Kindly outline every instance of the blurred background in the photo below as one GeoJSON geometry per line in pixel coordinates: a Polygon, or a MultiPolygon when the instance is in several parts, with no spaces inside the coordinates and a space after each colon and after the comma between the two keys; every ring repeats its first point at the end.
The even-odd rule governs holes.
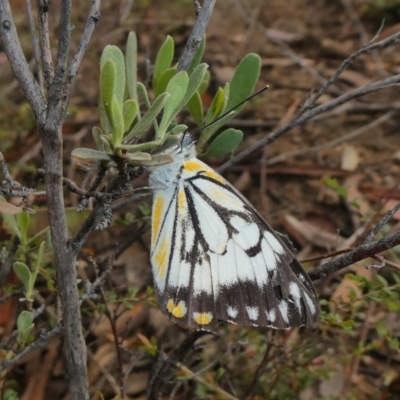
{"type": "MultiPolygon", "coordinates": [[[[366,269],[366,265],[380,262],[366,259],[315,284],[324,314],[319,329],[314,331],[293,330],[281,333],[261,329],[222,325],[218,336],[206,335],[187,351],[180,367],[165,375],[164,399],[400,399],[400,305],[399,300],[400,274],[392,268],[366,269]]],[[[291,130],[269,146],[234,165],[223,174],[248,198],[275,229],[289,236],[300,260],[359,245],[359,227],[371,226],[400,201],[400,91],[397,85],[351,101],[318,116],[312,121],[291,130]]],[[[209,105],[217,88],[230,81],[237,65],[246,54],[254,51],[262,58],[262,70],[258,88],[269,84],[269,89],[251,101],[229,125],[244,131],[245,136],[236,153],[245,149],[294,117],[306,99],[321,87],[346,59],[375,36],[381,41],[400,30],[400,0],[291,0],[283,2],[278,0],[217,1],[207,32],[207,45],[203,59],[210,66],[211,84],[202,101],[209,105]]],[[[120,381],[124,381],[126,399],[145,399],[157,347],[168,353],[181,345],[188,333],[169,322],[157,307],[153,292],[149,255],[150,197],[137,202],[121,202],[111,227],[102,232],[92,234],[81,255],[78,270],[82,285],[88,280],[93,281],[98,273],[96,263],[114,254],[117,245],[127,249],[115,261],[101,300],[85,302],[82,311],[87,344],[91,399],[113,399],[120,394],[120,381]],[[122,360],[118,360],[111,324],[116,328],[122,360]]],[[[101,18],[94,32],[80,70],[64,128],[64,175],[86,187],[94,175],[77,169],[70,155],[74,147],[94,147],[90,131],[98,122],[97,103],[100,54],[106,45],[113,44],[124,49],[128,33],[134,29],[138,37],[139,57],[139,79],[147,85],[151,80],[151,65],[166,35],[171,35],[176,43],[176,61],[187,41],[196,17],[192,1],[106,0],[101,4],[101,18]]],[[[14,178],[25,185],[45,189],[34,173],[42,166],[41,148],[33,114],[13,75],[0,42],[0,146],[14,178]]],[[[14,389],[22,400],[68,399],[62,356],[62,343],[58,338],[24,358],[19,365],[0,377],[0,387],[14,389]]],[[[364,54],[348,67],[317,103],[322,104],[352,90],[400,73],[400,43],[395,43],[389,47],[364,54]]],[[[38,282],[35,306],[46,305],[46,311],[40,318],[35,335],[53,323],[57,312],[53,268],[51,263],[38,282]]],[[[37,71],[24,0],[13,0],[11,5],[26,57],[36,75],[37,71]]],[[[0,305],[0,341],[5,342],[15,328],[16,317],[23,307],[16,297],[0,305]]],[[[72,54],[76,51],[91,2],[73,3],[72,54]]],[[[80,199],[66,190],[65,197],[71,233],[75,231],[88,214],[74,212],[80,199]]],[[[46,226],[46,200],[44,196],[35,206],[36,214],[31,216],[32,235],[46,226]]],[[[59,2],[54,1],[50,7],[49,26],[53,43],[57,45],[59,2]]],[[[400,228],[400,216],[398,212],[383,233],[394,232],[400,228]]],[[[20,282],[11,272],[1,284],[0,291],[20,282]]],[[[10,234],[3,223],[0,227],[0,240],[9,247],[10,234]]],[[[384,254],[394,265],[399,265],[399,248],[384,254]]],[[[216,169],[230,158],[204,160],[216,169]]],[[[180,117],[193,131],[196,127],[187,114],[180,117]]],[[[133,182],[136,187],[147,186],[147,175],[133,182]]],[[[316,267],[321,261],[308,261],[303,264],[307,270],[316,267]]]]}

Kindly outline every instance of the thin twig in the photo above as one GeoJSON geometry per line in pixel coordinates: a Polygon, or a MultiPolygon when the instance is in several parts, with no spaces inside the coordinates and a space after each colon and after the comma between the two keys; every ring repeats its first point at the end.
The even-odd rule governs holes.
{"type": "Polygon", "coordinates": [[[363,244],[368,244],[372,242],[372,241],[379,232],[384,226],[400,209],[400,201],[396,206],[386,213],[386,214],[382,219],[373,229],[363,242],[363,244]]]}
{"type": "MultiPolygon", "coordinates": [[[[249,8],[251,7],[247,5],[248,10],[245,10],[246,2],[241,2],[237,0],[230,0],[234,3],[242,18],[254,29],[254,27],[258,29],[268,40],[274,44],[281,50],[282,54],[291,59],[311,76],[320,84],[323,85],[327,82],[326,78],[321,75],[316,69],[309,66],[307,62],[293,50],[283,41],[276,37],[276,35],[271,34],[271,31],[265,27],[262,23],[255,21],[251,14],[249,8]]],[[[332,86],[331,91],[337,95],[343,94],[342,92],[338,87],[332,86]]]]}
{"type": "Polygon", "coordinates": [[[63,103],[63,88],[66,81],[67,65],[71,39],[71,27],[70,23],[72,0],[65,0],[61,2],[61,4],[59,25],[58,48],[54,76],[48,91],[48,113],[47,120],[52,122],[56,121],[60,126],[62,122],[61,115],[63,112],[62,106],[66,106],[63,103]]]}
{"type": "Polygon", "coordinates": [[[125,396],[125,386],[123,366],[122,356],[115,321],[115,317],[113,317],[112,313],[109,306],[103,290],[102,286],[100,286],[100,291],[101,297],[105,306],[105,314],[110,323],[111,328],[114,340],[118,363],[119,381],[119,396],[124,399],[125,396]]]}
{"type": "Polygon", "coordinates": [[[50,2],[47,0],[37,0],[38,8],[39,34],[39,39],[41,58],[43,66],[43,73],[47,88],[49,88],[53,79],[54,75],[54,70],[51,51],[50,40],[50,36],[48,24],[48,18],[49,6],[50,2]]]}
{"type": "MultiPolygon", "coordinates": [[[[100,276],[99,275],[93,283],[86,283],[86,292],[80,299],[79,304],[82,305],[84,301],[91,299],[92,299],[96,291],[100,289],[103,286],[112,270],[112,266],[113,266],[111,262],[107,261],[107,267],[100,276]]],[[[94,264],[95,264],[93,260],[90,261],[94,264]]]]}
{"type": "MultiPolygon", "coordinates": [[[[367,43],[369,35],[359,16],[350,0],[341,0],[348,13],[354,24],[357,28],[359,32],[361,40],[363,44],[367,43]]],[[[371,53],[373,58],[382,77],[390,75],[384,70],[383,62],[379,54],[376,50],[372,50],[371,53]]],[[[375,40],[384,28],[384,20],[383,20],[380,27],[379,31],[375,36],[375,40]]]]}
{"type": "Polygon", "coordinates": [[[183,342],[166,358],[164,352],[160,351],[158,352],[157,359],[154,364],[153,370],[149,380],[149,383],[147,389],[147,400],[156,400],[160,397],[164,385],[170,378],[177,364],[181,362],[189,352],[199,338],[210,333],[205,331],[196,331],[187,336],[183,342]]]}
{"type": "Polygon", "coordinates": [[[0,298],[0,304],[2,304],[6,302],[11,298],[15,296],[17,296],[23,294],[25,292],[24,288],[20,288],[20,289],[15,290],[0,298]]]}
{"type": "Polygon", "coordinates": [[[40,335],[39,339],[38,339],[23,349],[23,350],[10,360],[3,361],[0,365],[0,373],[5,370],[18,364],[24,356],[28,354],[34,350],[45,347],[50,339],[58,336],[62,331],[62,324],[57,324],[52,330],[46,333],[40,335]]]}
{"type": "Polygon", "coordinates": [[[305,112],[299,117],[295,118],[289,123],[281,127],[279,127],[262,139],[255,143],[251,146],[238,154],[217,169],[219,173],[224,172],[232,166],[256,151],[273,142],[279,137],[293,128],[311,120],[317,115],[321,114],[349,101],[366,95],[375,91],[400,84],[400,74],[398,74],[386,79],[375,82],[363,87],[353,90],[310,110],[305,112]]]}
{"type": "Polygon", "coordinates": [[[400,265],[399,265],[388,260],[381,256],[376,256],[370,256],[370,258],[374,259],[379,262],[384,266],[386,266],[394,269],[400,272],[400,265]]]}
{"type": "Polygon", "coordinates": [[[35,29],[35,25],[33,17],[31,1],[29,0],[25,0],[27,13],[28,17],[30,32],[31,36],[34,55],[38,72],[38,77],[40,88],[41,86],[42,93],[44,93],[43,78],[41,60],[38,41],[35,29]]]}
{"type": "Polygon", "coordinates": [[[11,12],[8,0],[0,0],[0,37],[11,66],[16,78],[25,92],[26,97],[35,114],[38,119],[46,113],[46,104],[41,91],[40,87],[36,81],[23,53],[18,37],[15,24],[11,12]]]}
{"type": "Polygon", "coordinates": [[[287,160],[288,158],[295,157],[301,155],[310,154],[334,147],[340,144],[351,140],[369,131],[390,119],[395,113],[391,111],[374,120],[370,123],[359,128],[340,137],[326,143],[316,146],[295,151],[284,153],[275,157],[270,158],[267,162],[267,165],[272,165],[279,162],[287,160]]]}
{"type": "Polygon", "coordinates": [[[65,100],[63,106],[64,114],[66,113],[69,102],[78,71],[95,27],[99,21],[100,17],[100,11],[99,11],[101,0],[93,0],[86,25],[80,42],[78,48],[77,53],[75,54],[69,67],[67,77],[64,84],[63,91],[65,100]]]}
{"type": "Polygon", "coordinates": [[[194,56],[198,49],[202,41],[208,24],[211,17],[212,13],[216,0],[204,0],[203,6],[198,16],[190,36],[180,57],[178,63],[177,72],[182,71],[188,69],[192,61],[194,56]]]}
{"type": "Polygon", "coordinates": [[[301,263],[305,263],[307,262],[323,260],[323,259],[330,258],[334,257],[334,256],[350,252],[350,251],[354,250],[354,247],[348,247],[350,248],[346,248],[338,250],[319,256],[309,257],[305,259],[299,260],[301,263]]]}
{"type": "Polygon", "coordinates": [[[327,263],[322,265],[314,270],[309,272],[310,277],[313,281],[324,278],[329,275],[334,273],[358,261],[368,258],[386,250],[390,249],[400,244],[400,230],[390,235],[375,242],[363,244],[345,255],[327,263]]]}
{"type": "Polygon", "coordinates": [[[250,399],[254,392],[256,388],[256,385],[267,364],[269,360],[269,354],[271,350],[272,346],[272,340],[275,333],[275,331],[273,331],[270,339],[267,344],[262,361],[261,362],[258,366],[257,369],[254,374],[251,382],[245,391],[242,397],[242,399],[250,399]]]}
{"type": "Polygon", "coordinates": [[[206,387],[210,390],[220,395],[222,399],[236,400],[240,400],[238,398],[232,395],[216,385],[213,385],[208,382],[202,378],[196,373],[195,373],[180,363],[176,363],[176,367],[180,369],[184,372],[189,379],[192,379],[200,383],[206,387]]]}
{"type": "Polygon", "coordinates": [[[368,52],[378,49],[384,48],[391,45],[395,42],[400,38],[400,32],[397,33],[381,41],[375,43],[376,39],[380,33],[383,27],[382,24],[380,28],[374,37],[359,50],[352,54],[346,59],[342,63],[337,70],[320,89],[309,101],[306,101],[302,109],[303,110],[309,109],[315,105],[317,101],[321,96],[327,92],[327,91],[344,71],[358,58],[362,55],[368,52]]]}
{"type": "MultiPolygon", "coordinates": [[[[376,302],[371,302],[368,306],[364,321],[358,345],[359,348],[361,348],[365,345],[371,324],[370,319],[374,314],[376,307],[376,302]]],[[[359,369],[361,359],[361,355],[354,355],[351,365],[351,371],[344,383],[341,393],[341,396],[346,397],[346,393],[347,393],[359,369]]]]}

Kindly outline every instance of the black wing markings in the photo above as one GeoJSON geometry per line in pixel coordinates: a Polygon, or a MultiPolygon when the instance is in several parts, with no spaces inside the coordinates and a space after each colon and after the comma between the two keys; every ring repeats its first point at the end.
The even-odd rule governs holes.
{"type": "MultiPolygon", "coordinates": [[[[211,330],[217,326],[217,318],[227,321],[249,325],[258,325],[282,328],[289,328],[296,325],[302,325],[313,326],[318,319],[318,312],[313,313],[302,296],[297,300],[299,304],[289,297],[289,283],[296,283],[300,288],[304,287],[309,293],[308,297],[312,302],[315,297],[315,290],[308,276],[286,246],[276,235],[270,226],[246,198],[231,187],[229,183],[224,184],[200,172],[194,177],[182,181],[188,205],[188,211],[187,218],[191,219],[192,226],[195,231],[195,238],[190,254],[190,280],[188,288],[176,287],[172,291],[168,284],[169,273],[176,244],[176,236],[178,216],[178,208],[175,208],[171,249],[169,259],[164,302],[171,298],[177,303],[182,299],[187,305],[187,314],[182,318],[176,318],[171,315],[172,319],[182,326],[191,328],[211,330]],[[194,295],[193,283],[194,269],[197,263],[201,263],[201,257],[207,257],[208,245],[199,226],[199,221],[192,194],[191,189],[213,208],[227,227],[230,240],[236,231],[228,220],[227,216],[237,215],[248,221],[254,216],[251,220],[259,225],[260,233],[259,243],[253,247],[260,247],[259,251],[252,249],[256,256],[261,249],[262,230],[268,230],[279,242],[285,250],[285,254],[281,255],[277,259],[275,282],[280,284],[266,290],[259,288],[256,283],[238,280],[235,284],[230,287],[221,288],[218,298],[214,298],[213,275],[211,274],[212,294],[207,294],[203,292],[198,295],[194,295]],[[197,187],[193,184],[196,179],[204,179],[227,190],[242,202],[248,214],[224,208],[225,213],[221,215],[221,205],[216,203],[197,187]],[[212,312],[213,319],[208,326],[199,325],[194,319],[194,312],[212,312]],[[234,319],[227,314],[227,304],[237,307],[237,313],[234,319]],[[255,319],[250,319],[249,307],[257,307],[258,313],[255,319]],[[278,311],[282,307],[286,307],[287,313],[285,318],[278,311]],[[190,184],[190,190],[184,183],[190,184]],[[298,279],[294,280],[290,272],[298,279]],[[272,311],[276,315],[272,319],[272,311]]],[[[185,226],[182,226],[180,255],[186,251],[185,234],[185,226]]],[[[178,188],[171,199],[170,206],[177,195],[178,188]]],[[[168,210],[160,228],[160,233],[167,217],[168,210]]],[[[316,311],[319,308],[315,302],[316,311]]],[[[274,250],[275,258],[278,254],[274,250]]]]}

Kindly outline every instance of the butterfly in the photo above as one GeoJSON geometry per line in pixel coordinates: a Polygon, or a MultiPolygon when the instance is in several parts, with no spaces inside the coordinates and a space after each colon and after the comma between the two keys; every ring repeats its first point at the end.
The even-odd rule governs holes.
{"type": "Polygon", "coordinates": [[[172,159],[171,163],[150,168],[150,185],[154,191],[152,211],[151,258],[155,289],[161,309],[175,322],[187,329],[214,331],[220,320],[243,325],[287,329],[298,326],[315,327],[319,318],[319,306],[312,282],[292,253],[248,200],[218,173],[197,158],[195,143],[189,135],[181,134],[179,144],[164,150],[172,159]]]}

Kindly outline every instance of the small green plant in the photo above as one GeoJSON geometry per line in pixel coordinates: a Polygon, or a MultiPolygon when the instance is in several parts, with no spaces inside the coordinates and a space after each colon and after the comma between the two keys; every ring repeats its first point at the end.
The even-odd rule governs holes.
{"type": "MultiPolygon", "coordinates": [[[[166,38],[156,57],[152,82],[154,99],[150,100],[151,94],[143,84],[137,81],[137,42],[135,33],[131,32],[128,38],[125,58],[120,50],[114,46],[108,46],[104,49],[100,63],[100,83],[99,112],[100,126],[93,128],[92,133],[97,146],[96,150],[83,148],[75,149],[72,154],[82,164],[100,164],[106,167],[117,165],[122,160],[128,164],[150,166],[166,164],[172,161],[169,155],[160,154],[163,149],[177,143],[179,139],[176,135],[187,130],[187,126],[178,124],[175,118],[186,107],[200,128],[207,126],[252,93],[259,76],[261,63],[259,56],[255,54],[249,54],[238,65],[231,83],[219,88],[206,114],[200,95],[208,88],[210,77],[207,64],[200,63],[206,44],[204,39],[188,71],[177,72],[177,65],[172,65],[175,45],[171,37],[166,38]],[[143,140],[150,129],[154,130],[153,140],[143,140]],[[144,103],[145,110],[141,111],[139,99],[144,103]]],[[[236,114],[231,112],[218,122],[202,130],[198,143],[199,154],[210,156],[220,156],[232,152],[243,138],[243,132],[230,128],[225,130],[216,136],[217,131],[236,114]]]]}

